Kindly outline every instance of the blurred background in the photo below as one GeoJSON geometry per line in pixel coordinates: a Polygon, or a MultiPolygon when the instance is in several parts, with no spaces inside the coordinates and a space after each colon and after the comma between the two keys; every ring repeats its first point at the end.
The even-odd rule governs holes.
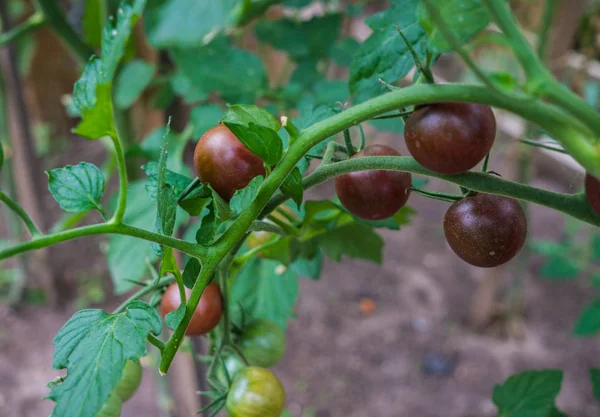
{"type": "MultiPolygon", "coordinates": [[[[529,368],[563,368],[566,377],[557,405],[576,417],[600,416],[600,408],[592,397],[587,368],[599,365],[600,347],[597,339],[575,337],[571,331],[580,314],[593,302],[600,286],[600,232],[544,207],[527,206],[530,222],[529,244],[519,257],[503,267],[487,270],[471,267],[459,260],[446,245],[440,222],[448,205],[412,194],[409,204],[419,212],[401,231],[382,231],[386,243],[382,266],[356,260],[326,261],[320,281],[303,279],[295,319],[288,327],[286,356],[276,369],[288,393],[288,408],[294,417],[491,417],[497,415],[491,400],[492,387],[513,373],[529,368]]],[[[46,383],[59,375],[51,367],[54,334],[76,310],[88,307],[112,309],[122,301],[128,288],[115,288],[115,276],[143,279],[147,247],[114,238],[94,237],[67,243],[0,264],[0,417],[37,417],[50,414],[52,402],[41,400],[47,393],[46,383]]],[[[14,195],[45,231],[100,221],[96,214],[85,216],[64,214],[49,194],[44,170],[85,161],[96,163],[110,178],[115,166],[102,141],[88,141],[70,134],[76,121],[70,112],[70,93],[80,74],[77,61],[50,29],[43,28],[0,50],[0,139],[7,161],[0,177],[0,187],[14,195]]],[[[133,181],[131,202],[138,226],[155,220],[146,214],[151,203],[134,180],[145,178],[139,166],[154,157],[153,150],[168,115],[173,116],[173,128],[183,139],[175,153],[184,157],[179,170],[189,174],[195,141],[222,116],[224,101],[186,77],[186,71],[171,73],[173,56],[158,51],[152,38],[152,11],[174,2],[151,1],[147,18],[136,25],[127,61],[117,77],[115,100],[126,136],[129,176],[133,181]]],[[[560,0],[548,37],[548,61],[557,76],[595,107],[600,93],[600,1],[560,0]]],[[[497,112],[498,136],[489,167],[504,177],[563,192],[579,192],[584,175],[579,166],[563,154],[523,145],[521,141],[544,135],[508,113],[497,112]]],[[[335,52],[317,69],[328,78],[310,86],[309,100],[348,103],[348,66],[359,43],[371,34],[363,19],[387,7],[386,1],[299,1],[300,7],[290,9],[277,5],[268,10],[266,20],[288,15],[304,21],[336,10],[344,13],[335,52]]],[[[192,356],[207,347],[204,339],[186,342],[169,377],[161,378],[155,373],[157,357],[146,357],[144,383],[133,399],[124,405],[122,416],[185,417],[194,415],[202,402],[196,391],[204,389],[203,367],[192,356]]],[[[286,53],[259,41],[251,25],[233,34],[236,45],[260,57],[273,90],[296,83],[296,64],[286,53]]],[[[479,65],[509,83],[520,74],[508,48],[481,41],[469,48],[479,65]]],[[[61,2],[69,21],[93,46],[97,43],[86,17],[98,1],[74,0],[61,2]]],[[[510,0],[520,22],[533,38],[544,13],[545,0],[510,0]]],[[[399,119],[382,125],[364,125],[369,142],[391,144],[406,154],[399,119]]],[[[34,6],[26,0],[1,0],[0,13],[3,32],[30,16],[34,6]]],[[[437,81],[474,81],[459,58],[444,55],[433,68],[437,81]]],[[[0,247],[22,240],[26,232],[7,209],[0,206],[0,247]]],[[[276,113],[296,114],[293,105],[258,100],[276,113]]],[[[307,199],[332,197],[332,183],[310,191],[307,199]]],[[[431,179],[430,187],[449,192],[449,185],[431,179]]],[[[117,188],[112,174],[108,195],[117,188]]],[[[478,39],[494,35],[491,26],[478,39]]]]}

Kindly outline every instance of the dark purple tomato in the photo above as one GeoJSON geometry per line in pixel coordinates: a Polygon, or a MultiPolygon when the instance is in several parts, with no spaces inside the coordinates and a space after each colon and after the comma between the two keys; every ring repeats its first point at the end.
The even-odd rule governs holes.
{"type": "Polygon", "coordinates": [[[600,216],[600,181],[594,177],[588,174],[585,179],[585,191],[587,199],[590,205],[595,212],[600,216]]]}
{"type": "MultiPolygon", "coordinates": [[[[335,186],[337,195],[345,208],[358,217],[372,221],[385,219],[392,216],[405,205],[408,199],[412,182],[410,174],[405,172],[384,170],[368,170],[348,173],[336,177],[335,186]]],[[[369,156],[400,156],[399,152],[392,148],[384,145],[371,145],[355,155],[354,158],[369,156]]]]}
{"type": "MultiPolygon", "coordinates": [[[[186,334],[190,336],[196,336],[206,334],[216,327],[220,320],[223,311],[222,294],[217,284],[211,283],[205,288],[187,329],[186,334]]],[[[173,283],[166,290],[161,301],[161,313],[163,318],[169,313],[177,309],[181,303],[181,298],[177,284],[173,283]]],[[[186,288],[186,294],[188,297],[192,290],[186,288]]]]}
{"type": "Polygon", "coordinates": [[[472,265],[480,267],[494,267],[505,263],[514,257],[520,250],[525,242],[527,234],[527,219],[518,201],[507,197],[485,194],[478,194],[462,199],[452,205],[446,213],[444,220],[444,230],[447,242],[455,253],[466,262],[472,265]]]}
{"type": "Polygon", "coordinates": [[[494,142],[496,133],[496,123],[494,115],[490,107],[485,105],[468,103],[440,103],[427,105],[419,108],[409,116],[406,122],[404,135],[410,154],[424,167],[438,173],[450,175],[465,172],[477,165],[489,152],[494,142]]]}
{"type": "Polygon", "coordinates": [[[225,125],[217,125],[206,132],[200,139],[195,149],[194,156],[194,165],[199,178],[202,182],[209,183],[214,190],[224,199],[229,201],[236,190],[242,189],[255,177],[260,175],[265,176],[265,169],[262,160],[247,149],[225,125]]]}

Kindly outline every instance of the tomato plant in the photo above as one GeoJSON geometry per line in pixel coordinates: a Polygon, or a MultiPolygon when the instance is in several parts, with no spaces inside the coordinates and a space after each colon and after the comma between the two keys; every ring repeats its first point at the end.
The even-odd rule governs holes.
{"type": "Polygon", "coordinates": [[[226,401],[226,408],[230,417],[276,417],[281,415],[285,401],[285,392],[281,383],[273,373],[263,368],[257,367],[247,367],[237,372],[233,380],[226,401]]]}
{"type": "MultiPolygon", "coordinates": [[[[311,0],[148,1],[144,0],[86,1],[81,25],[74,28],[57,0],[38,0],[32,15],[2,34],[0,46],[24,38],[43,25],[59,36],[82,71],[64,108],[76,121],[75,135],[106,144],[108,157],[102,168],[86,161],[47,171],[49,191],[66,216],[50,230],[40,227],[10,193],[0,190],[0,201],[21,220],[30,237],[0,251],[0,261],[88,236],[108,235],[107,263],[116,293],[129,295],[111,314],[99,308],[82,309],[66,322],[54,339],[53,367],[67,374],[49,384],[54,417],[115,416],[141,383],[140,358],[152,354],[160,374],[167,373],[186,336],[204,336],[208,406],[212,416],[225,408],[232,417],[277,417],[284,413],[285,391],[275,374],[263,368],[275,365],[284,356],[287,325],[295,317],[301,277],[319,279],[326,259],[335,262],[350,258],[382,263],[384,242],[380,230],[402,233],[417,212],[406,204],[410,194],[431,199],[433,204],[450,204],[440,228],[455,255],[474,267],[495,267],[512,260],[527,243],[527,217],[520,204],[538,204],[584,223],[596,234],[600,221],[600,114],[553,76],[545,63],[545,45],[556,2],[547,0],[536,49],[523,34],[506,0],[392,0],[388,2],[323,1],[308,13],[311,0]],[[583,193],[567,194],[542,189],[525,179],[510,182],[502,177],[504,166],[494,161],[496,122],[492,109],[510,112],[526,121],[528,134],[540,129],[557,144],[548,150],[566,153],[588,173],[583,193]],[[471,57],[472,45],[499,40],[523,69],[515,74],[486,71],[471,57]],[[440,56],[454,52],[465,61],[478,83],[436,83],[435,64],[440,56]],[[134,115],[154,106],[168,122],[138,143],[134,115]],[[306,198],[306,191],[332,179],[338,199],[306,198]],[[363,43],[346,31],[360,19],[371,29],[363,43]],[[390,146],[371,143],[374,130],[391,131],[390,146]],[[284,63],[275,69],[265,53],[277,49],[284,63]],[[491,24],[502,33],[475,39],[491,24]],[[454,193],[433,189],[441,183],[458,188],[454,193]],[[402,132],[410,155],[399,155],[402,132]],[[333,79],[332,74],[348,74],[348,80],[333,79]],[[411,174],[437,179],[430,183],[411,174]],[[160,336],[165,325],[173,331],[160,336]]],[[[511,417],[528,413],[541,417],[566,416],[555,404],[562,377],[561,371],[526,371],[497,386],[492,396],[500,416],[511,417]]],[[[583,312],[576,326],[576,335],[600,333],[599,307],[596,301],[583,312]]],[[[600,399],[600,369],[589,370],[600,399]]],[[[0,149],[0,168],[7,169],[11,155],[0,149]]],[[[528,136],[518,146],[548,147],[528,136]]],[[[562,253],[559,246],[545,252],[562,253]]]]}

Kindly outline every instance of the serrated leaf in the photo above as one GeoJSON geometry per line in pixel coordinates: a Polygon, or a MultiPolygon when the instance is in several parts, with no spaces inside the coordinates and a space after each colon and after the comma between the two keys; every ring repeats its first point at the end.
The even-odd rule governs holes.
{"type": "Polygon", "coordinates": [[[261,260],[257,258],[253,258],[242,267],[235,279],[231,292],[231,306],[240,304],[248,318],[264,318],[273,321],[285,330],[288,318],[293,316],[293,309],[298,296],[299,285],[298,276],[289,269],[287,269],[278,262],[271,260],[261,260]]]}
{"type": "Polygon", "coordinates": [[[263,176],[257,176],[250,181],[246,187],[240,190],[236,190],[230,201],[230,207],[233,212],[237,214],[241,213],[247,206],[251,204],[254,200],[264,180],[263,176]]]}
{"type": "Polygon", "coordinates": [[[100,202],[105,186],[105,181],[102,172],[92,163],[82,162],[77,165],[54,169],[46,172],[48,176],[48,187],[53,197],[59,204],[62,209],[71,213],[81,213],[92,209],[96,209],[103,212],[100,202]]]}
{"type": "Polygon", "coordinates": [[[183,279],[183,282],[186,287],[192,289],[201,271],[201,265],[197,258],[190,258],[186,264],[183,271],[182,275],[183,279]]]}
{"type": "Polygon", "coordinates": [[[261,158],[267,166],[275,166],[279,161],[283,153],[283,143],[277,132],[267,127],[261,126],[251,122],[247,126],[239,124],[231,123],[224,121],[225,124],[232,132],[250,151],[261,158]]]}
{"type": "Polygon", "coordinates": [[[218,229],[222,223],[231,217],[232,213],[229,204],[225,201],[207,184],[207,189],[209,189],[212,194],[212,198],[206,207],[208,210],[207,214],[202,218],[200,226],[196,234],[196,240],[198,244],[207,245],[213,243],[217,234],[218,229]]]}
{"type": "Polygon", "coordinates": [[[576,336],[591,336],[600,333],[600,300],[595,300],[587,305],[584,309],[580,314],[574,328],[573,333],[576,336]]]}
{"type": "MultiPolygon", "coordinates": [[[[429,0],[431,6],[437,10],[448,29],[452,32],[459,43],[463,44],[467,42],[476,34],[487,26],[489,22],[489,15],[485,7],[481,4],[481,0],[429,0]]],[[[427,11],[425,4],[421,3],[419,7],[418,16],[420,25],[425,29],[432,45],[436,47],[439,52],[446,52],[452,49],[439,29],[439,25],[435,23],[427,11]]]]}
{"type": "Polygon", "coordinates": [[[296,167],[292,171],[281,185],[281,189],[284,194],[292,198],[292,199],[297,205],[299,209],[301,205],[303,200],[303,193],[304,191],[302,179],[302,175],[298,167],[296,167]]]}
{"type": "Polygon", "coordinates": [[[174,62],[193,85],[207,92],[216,92],[222,95],[225,100],[231,102],[253,102],[267,87],[267,80],[264,66],[261,60],[251,52],[233,47],[225,38],[218,38],[205,46],[193,49],[174,49],[170,51],[174,62]]]}
{"type": "Polygon", "coordinates": [[[147,337],[149,333],[159,334],[161,330],[161,320],[156,310],[147,304],[139,301],[130,302],[124,312],[111,315],[101,310],[95,309],[80,310],[59,331],[53,341],[55,348],[53,363],[53,369],[68,369],[68,374],[60,384],[54,386],[48,397],[56,402],[52,417],[94,417],[102,407],[118,383],[127,360],[137,361],[147,353],[147,337]]]}
{"type": "Polygon", "coordinates": [[[348,37],[341,40],[334,45],[331,51],[331,57],[339,66],[349,68],[353,60],[354,56],[360,48],[360,43],[356,39],[348,37]]]}
{"type": "Polygon", "coordinates": [[[100,75],[98,71],[102,62],[97,58],[93,57],[86,66],[83,75],[75,84],[73,96],[73,102],[82,117],[81,121],[74,130],[75,133],[89,139],[97,139],[105,136],[116,137],[116,132],[113,120],[113,112],[111,92],[111,84],[97,84],[96,80],[100,75]]]}
{"type": "MultiPolygon", "coordinates": [[[[167,183],[166,176],[166,169],[168,149],[168,139],[170,128],[170,118],[162,138],[161,151],[157,171],[157,215],[155,225],[155,231],[161,235],[171,236],[173,232],[176,218],[177,202],[177,196],[173,187],[167,183]]],[[[162,249],[160,245],[154,244],[153,248],[156,254],[160,256],[162,249]]]]}
{"type": "Polygon", "coordinates": [[[300,276],[310,278],[314,280],[318,279],[320,277],[323,263],[323,252],[318,248],[315,254],[312,258],[306,258],[300,255],[290,266],[291,270],[298,274],[300,276]]]}
{"type": "Polygon", "coordinates": [[[211,37],[230,26],[230,15],[238,0],[168,0],[161,5],[157,13],[160,18],[151,29],[148,36],[152,44],[157,48],[191,48],[203,45],[209,42],[211,37]]]}
{"type": "Polygon", "coordinates": [[[359,223],[352,223],[345,226],[335,229],[319,238],[318,240],[325,253],[333,260],[337,262],[341,261],[343,256],[347,256],[354,259],[362,259],[378,263],[382,262],[383,239],[370,227],[359,223]]]}
{"type": "Polygon", "coordinates": [[[361,46],[355,54],[350,68],[349,85],[356,102],[361,102],[387,92],[387,88],[379,81],[380,77],[384,81],[391,84],[405,76],[415,65],[412,55],[397,30],[398,25],[419,57],[425,62],[427,43],[425,32],[417,21],[417,10],[418,2],[410,0],[394,0],[390,8],[370,18],[366,22],[374,31],[361,46]]]}
{"type": "Polygon", "coordinates": [[[186,305],[181,303],[176,310],[172,311],[165,316],[165,325],[172,330],[175,330],[181,322],[185,314],[186,310],[186,305]]]}
{"type": "Polygon", "coordinates": [[[149,86],[153,78],[156,68],[155,66],[139,59],[134,59],[125,65],[117,76],[115,84],[115,92],[114,96],[115,106],[120,109],[128,109],[140,96],[145,88],[149,86]]]}
{"type": "Polygon", "coordinates": [[[563,373],[559,370],[543,370],[541,371],[531,370],[509,377],[503,385],[496,385],[493,392],[493,402],[498,407],[499,413],[499,417],[547,417],[554,407],[555,399],[560,391],[563,373]]]}
{"type": "Polygon", "coordinates": [[[192,109],[190,113],[190,120],[194,127],[193,137],[197,140],[201,138],[203,134],[207,132],[211,128],[215,126],[224,115],[226,113],[220,107],[214,104],[203,104],[192,109]]]}
{"type": "Polygon", "coordinates": [[[222,123],[229,123],[236,124],[248,127],[253,123],[259,126],[265,127],[277,132],[281,127],[279,122],[269,111],[254,105],[237,104],[228,107],[228,109],[225,115],[222,119],[222,123]]]}

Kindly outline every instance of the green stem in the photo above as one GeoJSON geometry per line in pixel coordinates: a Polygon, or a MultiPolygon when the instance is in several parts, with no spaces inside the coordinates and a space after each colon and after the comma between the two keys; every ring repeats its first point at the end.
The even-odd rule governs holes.
{"type": "Polygon", "coordinates": [[[163,351],[165,347],[165,343],[153,335],[154,334],[149,333],[147,338],[150,343],[156,347],[162,352],[163,351]]]}
{"type": "MultiPolygon", "coordinates": [[[[594,132],[596,136],[600,135],[600,117],[594,108],[581,99],[574,93],[554,78],[539,56],[533,50],[520,30],[517,22],[506,0],[483,0],[495,21],[509,39],[513,50],[521,64],[528,78],[528,90],[553,102],[584,123],[594,132]]],[[[590,142],[597,143],[595,136],[590,142]]]]}
{"type": "Polygon", "coordinates": [[[345,129],[343,133],[346,149],[346,153],[347,151],[348,158],[352,158],[355,152],[352,142],[349,129],[345,129]]]}
{"type": "Polygon", "coordinates": [[[300,232],[296,227],[288,223],[277,217],[272,215],[268,215],[267,217],[269,221],[273,222],[274,224],[278,226],[285,231],[286,235],[295,236],[299,236],[300,232]]]}
{"type": "Polygon", "coordinates": [[[22,219],[31,235],[34,238],[42,235],[39,229],[31,218],[20,205],[3,192],[0,189],[0,201],[4,202],[8,208],[9,208],[22,219]]]}
{"type": "Polygon", "coordinates": [[[90,56],[94,53],[93,49],[86,44],[79,36],[70,24],[66,20],[63,10],[56,0],[37,0],[37,9],[41,10],[47,23],[79,60],[83,65],[87,62],[90,56]]]}
{"type": "Polygon", "coordinates": [[[559,0],[546,0],[544,13],[538,34],[537,40],[538,42],[538,55],[542,61],[545,61],[546,50],[547,48],[547,43],[551,25],[557,6],[559,0]]]}
{"type": "Polygon", "coordinates": [[[206,255],[207,249],[199,245],[159,234],[124,224],[118,224],[104,223],[95,225],[81,227],[43,236],[7,249],[0,251],[0,260],[8,258],[19,254],[53,245],[82,237],[103,234],[115,234],[131,236],[174,248],[191,256],[195,256],[201,259],[206,255]]]}
{"type": "Polygon", "coordinates": [[[279,242],[279,238],[275,238],[267,242],[249,250],[236,258],[235,257],[234,264],[240,265],[252,258],[264,250],[268,248],[273,246],[279,242]]]}
{"type": "Polygon", "coordinates": [[[427,190],[411,187],[410,190],[415,192],[425,197],[447,202],[451,202],[453,203],[463,198],[465,196],[461,195],[451,194],[446,193],[427,190]]]}
{"type": "Polygon", "coordinates": [[[526,139],[520,139],[519,142],[535,147],[536,147],[552,151],[564,154],[568,154],[567,153],[564,149],[554,146],[546,144],[543,143],[538,140],[526,139]]]}
{"type": "Polygon", "coordinates": [[[126,208],[127,198],[127,189],[128,185],[127,180],[127,170],[125,157],[121,142],[117,133],[112,138],[115,150],[117,162],[119,178],[119,190],[116,210],[111,221],[115,224],[119,224],[122,223],[126,208]]]}
{"type": "Polygon", "coordinates": [[[148,285],[144,287],[132,295],[119,305],[113,312],[113,314],[117,314],[125,310],[129,303],[139,299],[152,292],[161,288],[169,285],[175,280],[174,277],[165,277],[165,278],[157,282],[152,285],[148,285]]]}
{"type": "Polygon", "coordinates": [[[36,30],[46,24],[46,20],[44,19],[44,15],[40,12],[36,12],[27,19],[27,20],[19,24],[8,31],[0,35],[0,46],[2,46],[12,42],[29,33],[36,30]]]}

